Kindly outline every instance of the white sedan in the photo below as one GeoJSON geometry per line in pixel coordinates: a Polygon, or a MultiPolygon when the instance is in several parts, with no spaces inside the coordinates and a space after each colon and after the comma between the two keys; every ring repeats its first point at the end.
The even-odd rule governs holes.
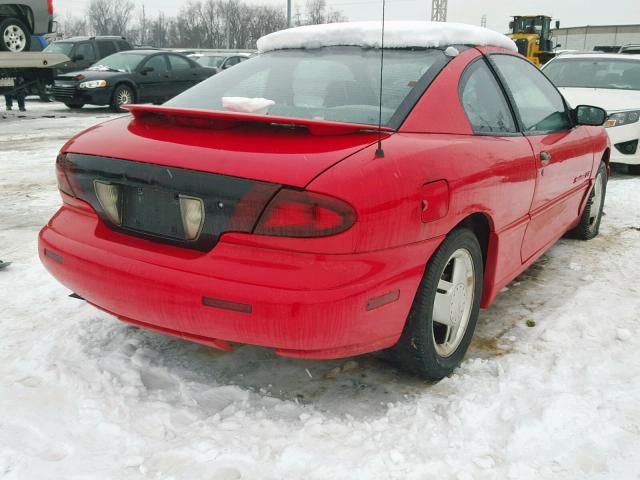
{"type": "Polygon", "coordinates": [[[627,164],[631,174],[640,174],[640,55],[588,53],[574,53],[557,57],[545,65],[544,72],[554,83],[565,97],[568,103],[574,107],[584,104],[597,106],[606,110],[609,116],[605,125],[612,143],[611,162],[627,164]]]}

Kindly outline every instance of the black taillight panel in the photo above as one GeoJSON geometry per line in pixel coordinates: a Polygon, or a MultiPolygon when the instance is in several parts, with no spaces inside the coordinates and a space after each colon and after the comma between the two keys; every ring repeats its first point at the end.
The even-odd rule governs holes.
{"type": "Polygon", "coordinates": [[[77,197],[91,204],[105,224],[111,229],[143,238],[202,251],[209,251],[215,246],[221,234],[232,231],[239,232],[252,232],[262,212],[281,185],[210,173],[146,163],[76,154],[67,154],[65,171],[77,197]],[[179,195],[202,199],[204,210],[204,220],[199,238],[188,242],[181,220],[179,195]],[[102,203],[97,196],[95,186],[96,182],[117,186],[120,197],[118,206],[121,222],[116,225],[102,203]]]}

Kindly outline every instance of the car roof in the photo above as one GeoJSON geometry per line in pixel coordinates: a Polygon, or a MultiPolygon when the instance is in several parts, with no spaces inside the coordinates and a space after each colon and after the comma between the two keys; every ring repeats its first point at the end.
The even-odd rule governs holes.
{"type": "Polygon", "coordinates": [[[128,41],[124,37],[114,36],[75,36],[77,37],[72,37],[56,41],[52,43],[70,43],[82,41],[95,40],[121,40],[128,41]]]}
{"type": "Polygon", "coordinates": [[[600,59],[623,60],[635,60],[640,61],[640,55],[626,54],[611,53],[595,52],[567,52],[560,55],[553,59],[552,61],[569,59],[576,58],[595,58],[600,59]]]}
{"type": "Polygon", "coordinates": [[[363,48],[379,48],[384,42],[384,48],[395,49],[422,48],[444,48],[450,45],[492,46],[517,52],[518,48],[512,39],[498,32],[474,25],[449,22],[406,21],[370,22],[351,22],[300,26],[267,34],[256,41],[258,49],[261,53],[275,50],[292,49],[313,49],[338,46],[355,46],[363,48]]]}

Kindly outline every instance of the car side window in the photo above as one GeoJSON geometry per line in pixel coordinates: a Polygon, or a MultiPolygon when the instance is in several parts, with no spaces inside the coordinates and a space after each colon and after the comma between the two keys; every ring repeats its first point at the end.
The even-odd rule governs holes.
{"type": "Polygon", "coordinates": [[[460,82],[460,99],[474,133],[481,135],[486,134],[517,133],[517,129],[510,108],[497,80],[484,60],[480,58],[471,64],[464,73],[460,82]]]}
{"type": "Polygon", "coordinates": [[[522,123],[522,127],[525,134],[547,133],[565,131],[572,128],[572,123],[561,95],[547,78],[540,70],[526,60],[511,55],[497,54],[490,57],[512,97],[522,123]]]}
{"type": "Polygon", "coordinates": [[[170,64],[173,71],[182,71],[191,69],[192,67],[191,63],[187,59],[174,55],[169,55],[170,64]]]}
{"type": "Polygon", "coordinates": [[[150,67],[154,69],[153,72],[155,74],[165,74],[168,70],[166,60],[164,55],[157,55],[150,58],[146,63],[143,68],[150,67]]]}
{"type": "Polygon", "coordinates": [[[77,45],[75,52],[75,56],[82,56],[84,61],[93,61],[96,59],[95,50],[92,44],[87,42],[85,42],[77,45]]]}
{"type": "Polygon", "coordinates": [[[123,40],[120,40],[116,42],[118,50],[120,51],[124,51],[132,49],[131,48],[127,42],[123,40]]]}
{"type": "Polygon", "coordinates": [[[104,41],[96,41],[101,58],[104,58],[117,52],[115,44],[111,41],[107,41],[103,40],[104,41]]]}
{"type": "Polygon", "coordinates": [[[240,62],[239,57],[230,57],[225,61],[223,69],[224,68],[228,68],[233,66],[239,63],[240,62]]]}

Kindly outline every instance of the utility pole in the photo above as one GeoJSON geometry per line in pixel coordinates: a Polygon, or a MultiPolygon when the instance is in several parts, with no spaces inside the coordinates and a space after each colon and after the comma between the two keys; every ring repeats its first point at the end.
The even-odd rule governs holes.
{"type": "Polygon", "coordinates": [[[488,15],[484,14],[481,19],[481,27],[486,28],[487,24],[487,16],[488,15]]]}
{"type": "Polygon", "coordinates": [[[433,0],[432,3],[431,21],[440,22],[447,22],[447,8],[448,0],[433,0]]]}
{"type": "Polygon", "coordinates": [[[287,24],[288,28],[291,28],[292,24],[291,25],[292,15],[292,0],[287,0],[287,24]]]}

